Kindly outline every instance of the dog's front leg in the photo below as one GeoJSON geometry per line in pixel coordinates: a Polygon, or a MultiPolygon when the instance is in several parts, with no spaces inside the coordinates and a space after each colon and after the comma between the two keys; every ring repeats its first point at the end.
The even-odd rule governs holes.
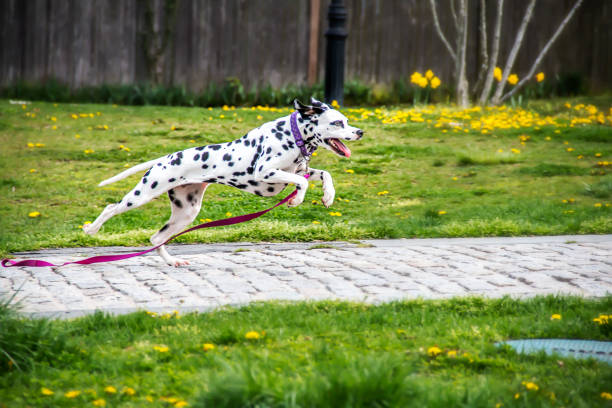
{"type": "Polygon", "coordinates": [[[329,172],[321,170],[310,168],[309,170],[310,180],[317,180],[322,181],[323,195],[322,199],[322,203],[328,208],[332,205],[334,200],[335,194],[335,190],[332,178],[329,172]]]}
{"type": "Polygon", "coordinates": [[[292,173],[277,169],[269,169],[267,170],[263,170],[255,175],[255,180],[266,183],[275,184],[277,183],[282,184],[287,184],[291,183],[295,184],[297,191],[297,195],[287,203],[288,207],[295,207],[299,205],[303,202],[308,185],[308,181],[305,177],[292,173]]]}

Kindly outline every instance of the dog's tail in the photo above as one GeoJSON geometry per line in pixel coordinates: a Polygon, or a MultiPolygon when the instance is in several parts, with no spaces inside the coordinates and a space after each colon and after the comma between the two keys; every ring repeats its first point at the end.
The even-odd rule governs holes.
{"type": "Polygon", "coordinates": [[[99,183],[98,186],[102,186],[110,184],[134,174],[150,168],[161,159],[158,158],[144,163],[139,164],[128,169],[114,176],[99,183]]]}

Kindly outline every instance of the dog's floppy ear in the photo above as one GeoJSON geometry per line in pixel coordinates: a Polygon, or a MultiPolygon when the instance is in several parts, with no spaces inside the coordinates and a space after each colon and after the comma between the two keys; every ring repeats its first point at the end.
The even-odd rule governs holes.
{"type": "Polygon", "coordinates": [[[319,101],[313,97],[310,97],[310,102],[312,106],[316,113],[320,114],[329,109],[329,106],[319,101]]]}
{"type": "Polygon", "coordinates": [[[311,116],[316,113],[313,107],[313,106],[304,105],[297,99],[298,98],[294,99],[294,105],[295,109],[299,112],[302,117],[302,118],[306,119],[307,117],[311,116]]]}

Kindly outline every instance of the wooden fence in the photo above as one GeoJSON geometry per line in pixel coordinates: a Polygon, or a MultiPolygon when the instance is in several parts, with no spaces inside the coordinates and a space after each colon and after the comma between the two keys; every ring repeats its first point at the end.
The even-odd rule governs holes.
{"type": "MultiPolygon", "coordinates": [[[[308,70],[311,0],[104,0],[2,0],[0,4],[0,86],[20,80],[35,81],[56,78],[74,88],[105,83],[126,84],[153,80],[159,73],[159,81],[165,84],[185,85],[192,90],[199,90],[211,82],[220,82],[229,77],[237,77],[247,86],[269,83],[274,86],[306,82],[308,70]],[[176,3],[175,18],[168,12],[168,6],[176,3]],[[169,41],[163,48],[164,31],[169,41]]],[[[433,69],[445,83],[452,82],[452,64],[446,50],[435,33],[428,0],[346,0],[348,36],[346,52],[346,78],[362,80],[371,83],[387,83],[418,70],[433,69]]],[[[612,84],[612,0],[586,0],[540,68],[550,76],[577,71],[595,87],[609,89],[612,84]]],[[[523,74],[575,0],[541,0],[538,4],[514,70],[519,76],[523,74]]],[[[501,57],[504,61],[522,16],[527,0],[507,0],[503,23],[501,57]]],[[[469,77],[473,79],[478,65],[477,25],[478,1],[470,0],[470,48],[468,54],[469,77]]],[[[322,79],[328,0],[322,0],[319,15],[317,76],[322,79]]],[[[454,39],[448,0],[439,0],[440,19],[450,39],[454,39]]],[[[490,20],[492,26],[494,2],[488,0],[490,20]]]]}

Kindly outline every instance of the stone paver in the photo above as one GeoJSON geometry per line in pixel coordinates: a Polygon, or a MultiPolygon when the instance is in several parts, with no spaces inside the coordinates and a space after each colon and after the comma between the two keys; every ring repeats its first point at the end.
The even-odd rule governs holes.
{"type": "MultiPolygon", "coordinates": [[[[168,267],[154,254],[113,263],[84,266],[71,265],[59,268],[0,268],[0,295],[16,297],[25,313],[40,316],[63,317],[78,316],[100,310],[116,313],[125,313],[141,309],[163,312],[175,310],[184,311],[204,311],[226,305],[242,305],[253,301],[338,299],[376,303],[404,299],[423,298],[427,299],[474,295],[489,297],[526,297],[545,294],[568,294],[599,298],[612,293],[612,235],[550,237],[370,240],[358,244],[335,242],[319,245],[311,243],[183,245],[171,246],[171,252],[190,261],[191,265],[179,268],[168,267]]],[[[130,252],[136,249],[115,247],[48,250],[17,254],[17,258],[33,258],[59,262],[104,254],[130,252]]]]}

